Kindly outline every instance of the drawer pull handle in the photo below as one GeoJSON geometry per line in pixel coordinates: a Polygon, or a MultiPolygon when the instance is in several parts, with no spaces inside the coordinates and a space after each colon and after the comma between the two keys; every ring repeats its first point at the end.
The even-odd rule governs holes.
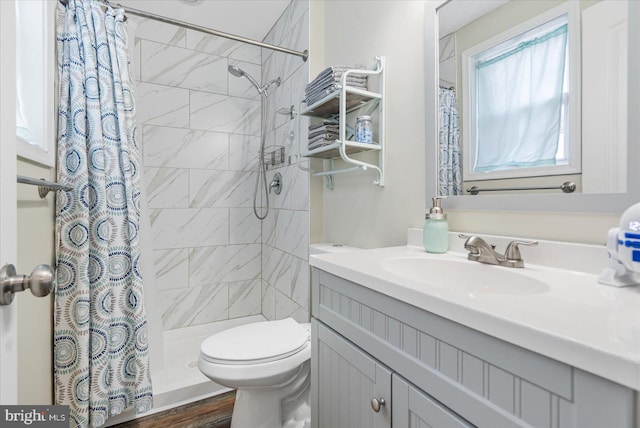
{"type": "Polygon", "coordinates": [[[374,398],[371,401],[371,406],[374,412],[378,413],[381,409],[382,407],[386,405],[386,402],[383,397],[378,399],[374,398]]]}

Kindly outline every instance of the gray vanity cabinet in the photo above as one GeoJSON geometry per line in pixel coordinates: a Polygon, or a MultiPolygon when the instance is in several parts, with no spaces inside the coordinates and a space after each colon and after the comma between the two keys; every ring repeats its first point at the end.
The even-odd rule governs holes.
{"type": "Polygon", "coordinates": [[[405,427],[410,428],[444,427],[453,428],[470,428],[469,424],[401,377],[321,323],[314,319],[312,325],[315,346],[312,371],[322,375],[322,379],[312,380],[312,384],[320,385],[315,398],[314,427],[372,428],[405,427]],[[377,411],[373,408],[372,399],[377,401],[377,411]]]}
{"type": "Polygon", "coordinates": [[[365,353],[336,334],[322,324],[312,319],[312,334],[315,338],[314,357],[311,361],[316,363],[316,373],[322,373],[323,378],[319,383],[312,380],[312,384],[319,386],[315,416],[315,427],[375,428],[387,428],[391,426],[391,371],[365,353]],[[385,400],[385,404],[379,407],[378,413],[373,411],[370,401],[375,398],[385,400]]]}
{"type": "Polygon", "coordinates": [[[610,428],[640,428],[636,408],[637,392],[571,366],[508,343],[313,267],[312,274],[312,321],[311,394],[312,428],[427,427],[491,427],[610,428]],[[378,413],[373,411],[371,400],[386,400],[378,413]]]}

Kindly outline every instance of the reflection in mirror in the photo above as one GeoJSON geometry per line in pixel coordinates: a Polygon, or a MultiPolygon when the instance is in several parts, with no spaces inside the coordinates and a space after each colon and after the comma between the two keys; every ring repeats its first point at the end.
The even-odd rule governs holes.
{"type": "Polygon", "coordinates": [[[489,0],[477,1],[451,0],[438,10],[439,24],[439,77],[438,194],[443,195],[468,195],[471,187],[490,190],[505,189],[509,194],[531,188],[545,188],[523,192],[561,192],[560,187],[565,182],[574,182],[578,193],[625,193],[627,189],[627,93],[628,1],[569,0],[561,1],[517,0],[489,0]]]}

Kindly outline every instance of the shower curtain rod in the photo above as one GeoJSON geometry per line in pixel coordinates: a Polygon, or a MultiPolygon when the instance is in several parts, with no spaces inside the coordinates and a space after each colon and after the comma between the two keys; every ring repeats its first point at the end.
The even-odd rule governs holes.
{"type": "MultiPolygon", "coordinates": [[[[232,34],[181,21],[144,11],[124,6],[117,4],[116,6],[124,9],[126,14],[130,14],[144,18],[152,19],[164,23],[179,26],[184,28],[209,34],[253,45],[272,50],[300,57],[306,62],[308,58],[308,49],[301,52],[279,46],[266,43],[232,34]]],[[[61,4],[67,6],[69,0],[59,0],[61,4]]],[[[114,7],[107,1],[101,1],[99,2],[114,7]]]]}

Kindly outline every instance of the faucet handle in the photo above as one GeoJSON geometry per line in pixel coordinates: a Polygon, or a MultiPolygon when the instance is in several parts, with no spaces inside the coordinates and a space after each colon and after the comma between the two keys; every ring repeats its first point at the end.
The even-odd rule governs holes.
{"type": "Polygon", "coordinates": [[[507,260],[517,261],[522,260],[521,254],[519,249],[519,245],[523,245],[534,246],[538,245],[539,241],[529,241],[515,240],[510,242],[506,248],[505,252],[504,257],[507,260]]]}

